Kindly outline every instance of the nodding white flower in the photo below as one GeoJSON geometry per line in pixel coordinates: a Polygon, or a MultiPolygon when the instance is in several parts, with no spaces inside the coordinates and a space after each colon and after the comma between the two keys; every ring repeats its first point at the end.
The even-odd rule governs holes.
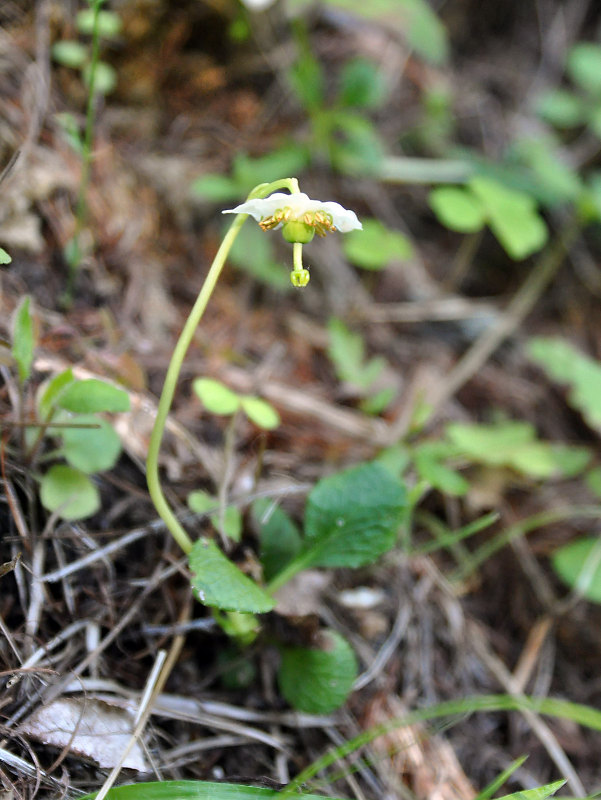
{"type": "Polygon", "coordinates": [[[265,9],[274,4],[276,0],[242,0],[243,5],[244,5],[251,10],[258,11],[265,9]]]}
{"type": "Polygon", "coordinates": [[[285,239],[290,242],[303,244],[311,241],[315,233],[323,238],[328,232],[337,231],[344,233],[357,229],[362,229],[362,225],[353,211],[344,208],[336,202],[313,200],[303,193],[288,194],[277,192],[264,199],[253,199],[222,213],[244,213],[253,217],[263,230],[281,229],[285,239]]]}

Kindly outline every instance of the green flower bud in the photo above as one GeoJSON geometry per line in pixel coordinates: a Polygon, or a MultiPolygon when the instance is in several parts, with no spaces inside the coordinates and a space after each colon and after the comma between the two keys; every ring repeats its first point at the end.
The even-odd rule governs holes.
{"type": "Polygon", "coordinates": [[[282,228],[282,233],[283,237],[287,242],[305,244],[311,242],[315,233],[315,229],[310,225],[303,222],[295,221],[289,221],[284,224],[282,228]]]}

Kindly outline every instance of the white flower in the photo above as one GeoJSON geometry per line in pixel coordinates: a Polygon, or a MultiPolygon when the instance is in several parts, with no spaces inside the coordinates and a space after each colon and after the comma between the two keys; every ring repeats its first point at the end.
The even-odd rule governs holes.
{"type": "Polygon", "coordinates": [[[274,4],[275,0],[242,0],[242,3],[248,8],[253,11],[260,11],[269,7],[274,4]]]}
{"type": "Polygon", "coordinates": [[[343,233],[363,228],[354,211],[346,209],[336,202],[313,200],[303,193],[288,194],[277,192],[264,199],[253,199],[222,213],[244,213],[253,217],[263,230],[267,230],[283,228],[283,235],[288,241],[306,243],[312,239],[314,232],[323,237],[330,231],[339,231],[343,233]]]}

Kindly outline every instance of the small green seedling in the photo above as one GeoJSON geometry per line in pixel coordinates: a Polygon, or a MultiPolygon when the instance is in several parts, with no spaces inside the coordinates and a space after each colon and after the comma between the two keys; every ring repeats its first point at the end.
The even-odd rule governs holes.
{"type": "MultiPolygon", "coordinates": [[[[129,410],[129,398],[126,392],[100,380],[95,379],[77,380],[69,368],[38,388],[35,399],[36,422],[21,420],[25,432],[22,443],[25,461],[39,465],[50,460],[59,462],[52,465],[40,478],[40,497],[43,507],[64,519],[82,519],[95,513],[100,508],[100,496],[91,475],[113,468],[121,453],[120,439],[111,425],[98,414],[121,412],[129,410]],[[41,450],[42,440],[59,444],[48,453],[41,450]]],[[[17,372],[22,398],[25,398],[25,386],[31,378],[35,346],[35,334],[30,298],[26,295],[17,308],[13,319],[12,338],[12,356],[17,372]]]]}
{"type": "Polygon", "coordinates": [[[328,324],[329,341],[327,353],[334,366],[338,378],[345,383],[352,392],[361,398],[360,408],[368,413],[379,414],[389,406],[395,396],[395,388],[381,385],[380,378],[388,365],[383,357],[366,358],[364,341],[360,334],[352,331],[339,319],[331,318],[328,324]]]}
{"type": "Polygon", "coordinates": [[[241,411],[257,426],[267,430],[272,430],[280,425],[280,418],[273,406],[266,401],[254,395],[241,395],[236,393],[219,381],[207,378],[198,378],[193,383],[194,391],[208,411],[218,415],[231,416],[241,411]]]}

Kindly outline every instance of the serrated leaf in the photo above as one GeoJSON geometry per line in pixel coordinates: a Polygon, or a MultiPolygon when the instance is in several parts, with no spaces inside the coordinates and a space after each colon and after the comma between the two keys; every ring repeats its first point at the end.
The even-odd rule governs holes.
{"type": "Polygon", "coordinates": [[[52,47],[52,55],[55,61],[65,66],[76,69],[82,67],[88,61],[88,48],[80,42],[69,40],[63,40],[55,43],[52,47]]]}
{"type": "Polygon", "coordinates": [[[211,378],[198,378],[193,381],[193,389],[196,394],[207,410],[211,413],[222,415],[230,415],[235,413],[239,409],[241,402],[241,397],[219,381],[211,378]]]}
{"type": "Polygon", "coordinates": [[[260,557],[266,581],[269,581],[297,556],[301,549],[302,539],[297,527],[289,516],[281,508],[268,498],[260,498],[253,502],[251,509],[251,517],[254,526],[258,533],[260,545],[260,557]]]}
{"type": "Polygon", "coordinates": [[[130,401],[127,392],[98,379],[77,380],[67,387],[57,400],[57,406],[68,411],[85,414],[103,412],[116,413],[129,411],[130,401]]]}
{"type": "Polygon", "coordinates": [[[257,426],[267,430],[272,430],[278,427],[281,422],[279,415],[275,408],[268,402],[260,398],[253,396],[243,396],[241,399],[241,406],[248,418],[257,426]]]}
{"type": "Polygon", "coordinates": [[[440,222],[448,228],[455,231],[467,233],[481,230],[486,220],[486,214],[482,205],[476,196],[462,188],[456,187],[440,187],[431,191],[429,195],[429,204],[440,222]]]}
{"type": "Polygon", "coordinates": [[[335,631],[326,631],[321,634],[322,649],[294,648],[287,648],[282,651],[282,660],[278,676],[281,691],[286,700],[297,710],[315,714],[326,714],[340,707],[349,695],[357,675],[357,661],[352,649],[346,640],[335,631]]]}
{"type": "Polygon", "coordinates": [[[569,385],[568,402],[581,413],[587,423],[597,431],[601,431],[601,363],[583,354],[569,343],[561,339],[552,337],[537,337],[530,340],[527,347],[528,356],[544,370],[550,378],[569,385]]]}
{"type": "Polygon", "coordinates": [[[468,185],[481,202],[486,212],[488,224],[496,237],[510,257],[516,260],[521,260],[539,250],[546,243],[548,236],[546,224],[536,209],[536,203],[530,195],[506,187],[493,179],[479,176],[471,179],[468,185]]]}
{"type": "Polygon", "coordinates": [[[30,296],[24,296],[19,303],[14,314],[12,328],[12,355],[16,363],[20,382],[24,383],[30,375],[31,365],[33,361],[34,349],[34,337],[33,320],[30,311],[30,296]]]}
{"type": "Polygon", "coordinates": [[[83,519],[92,515],[100,509],[100,498],[97,488],[85,474],[67,465],[53,465],[48,472],[44,475],[41,482],[40,497],[43,507],[52,512],[58,512],[60,517],[67,520],[83,519]]]}
{"type": "Polygon", "coordinates": [[[368,463],[351,468],[321,480],[310,493],[305,514],[305,544],[301,556],[306,566],[357,567],[375,562],[385,552],[394,547],[407,505],[406,490],[402,483],[378,463],[368,463]]]}
{"type": "Polygon", "coordinates": [[[196,541],[189,555],[190,568],[194,574],[191,582],[198,599],[205,605],[225,610],[252,613],[266,613],[274,608],[275,601],[225,556],[213,541],[204,538],[196,541]]]}
{"type": "Polygon", "coordinates": [[[601,539],[597,537],[582,537],[560,548],[553,554],[552,561],[553,568],[561,579],[572,589],[576,590],[588,600],[597,603],[601,603],[601,539]]]}
{"type": "Polygon", "coordinates": [[[573,46],[569,54],[567,62],[567,72],[574,83],[587,92],[594,94],[601,94],[601,45],[590,42],[582,42],[573,46]]]}
{"type": "Polygon", "coordinates": [[[411,257],[413,253],[413,249],[408,239],[402,233],[391,230],[385,226],[377,219],[365,218],[361,221],[364,229],[352,231],[345,236],[342,242],[343,249],[346,256],[356,266],[369,270],[379,270],[385,268],[392,260],[405,260],[411,257]]]}
{"type": "Polygon", "coordinates": [[[85,473],[90,474],[111,469],[118,461],[121,451],[121,441],[114,429],[106,420],[94,415],[79,415],[71,420],[73,423],[93,425],[97,427],[83,428],[65,428],[61,429],[64,456],[71,466],[85,473]]]}

